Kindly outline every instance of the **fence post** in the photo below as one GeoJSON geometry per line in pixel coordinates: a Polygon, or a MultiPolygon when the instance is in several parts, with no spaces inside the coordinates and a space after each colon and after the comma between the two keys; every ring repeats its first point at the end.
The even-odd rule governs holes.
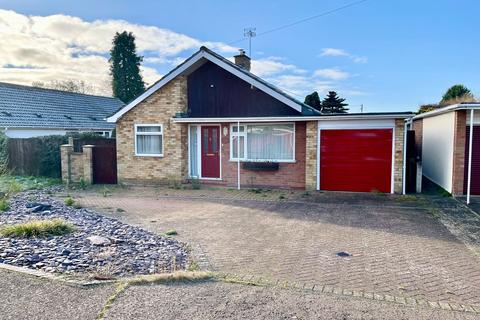
{"type": "MultiPolygon", "coordinates": [[[[67,186],[68,187],[70,185],[71,181],[71,153],[73,153],[73,144],[68,143],[70,144],[67,144],[61,145],[61,172],[62,182],[64,182],[67,186]]],[[[69,143],[74,141],[71,141],[69,138],[69,143]]]]}
{"type": "Polygon", "coordinates": [[[84,179],[87,184],[92,184],[93,182],[93,151],[94,145],[84,145],[82,150],[83,154],[83,165],[84,179]]]}

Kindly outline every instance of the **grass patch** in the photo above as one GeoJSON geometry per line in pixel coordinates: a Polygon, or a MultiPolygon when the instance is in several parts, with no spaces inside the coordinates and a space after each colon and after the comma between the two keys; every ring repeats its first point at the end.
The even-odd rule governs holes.
{"type": "Polygon", "coordinates": [[[23,176],[7,175],[0,175],[0,192],[7,194],[12,194],[28,190],[40,189],[52,186],[61,184],[61,181],[58,179],[49,178],[45,177],[23,176]]]}
{"type": "Polygon", "coordinates": [[[69,206],[73,206],[75,204],[75,200],[71,197],[70,196],[68,197],[64,200],[65,205],[69,206]]]}
{"type": "Polygon", "coordinates": [[[121,282],[116,285],[116,286],[114,291],[110,297],[108,298],[106,302],[96,319],[100,320],[104,319],[112,305],[117,298],[122,293],[128,288],[129,284],[126,282],[121,282]]]}
{"type": "Polygon", "coordinates": [[[189,282],[210,280],[214,278],[215,274],[211,272],[207,271],[195,271],[191,272],[187,271],[176,271],[172,273],[139,276],[128,281],[129,285],[159,284],[158,283],[184,282],[189,282]]]}
{"type": "Polygon", "coordinates": [[[9,202],[6,198],[2,198],[0,201],[0,211],[4,212],[8,210],[9,210],[10,207],[9,202]]]}
{"type": "Polygon", "coordinates": [[[165,235],[170,236],[178,235],[178,232],[174,229],[172,229],[167,231],[166,230],[165,235]]]}
{"type": "Polygon", "coordinates": [[[66,234],[71,233],[75,230],[73,226],[63,220],[59,219],[55,219],[51,220],[32,220],[22,223],[7,225],[1,228],[0,229],[0,235],[7,237],[20,237],[25,238],[34,237],[57,236],[66,234]]]}
{"type": "Polygon", "coordinates": [[[194,271],[198,271],[200,270],[200,266],[198,262],[196,260],[192,260],[187,268],[187,271],[193,272],[194,271]]]}

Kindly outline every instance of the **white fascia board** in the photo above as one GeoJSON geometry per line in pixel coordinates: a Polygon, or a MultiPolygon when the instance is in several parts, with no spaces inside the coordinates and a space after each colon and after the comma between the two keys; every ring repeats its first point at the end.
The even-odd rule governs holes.
{"type": "Polygon", "coordinates": [[[357,116],[314,116],[292,117],[241,117],[219,118],[171,118],[171,121],[175,123],[218,123],[241,122],[274,122],[309,121],[334,121],[357,120],[365,121],[381,119],[389,119],[391,120],[401,118],[406,118],[405,114],[400,115],[396,114],[390,115],[379,115],[357,116]]]}
{"type": "Polygon", "coordinates": [[[452,111],[458,110],[479,109],[480,109],[480,103],[474,103],[470,104],[456,104],[448,106],[435,110],[420,114],[412,118],[412,120],[422,119],[424,118],[436,116],[445,113],[452,111]]]}

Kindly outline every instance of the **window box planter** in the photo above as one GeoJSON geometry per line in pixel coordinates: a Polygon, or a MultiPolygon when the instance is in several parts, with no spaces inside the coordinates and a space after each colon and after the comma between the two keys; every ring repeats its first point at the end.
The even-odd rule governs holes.
{"type": "Polygon", "coordinates": [[[278,171],[279,169],[279,163],[277,162],[243,162],[242,164],[242,168],[246,170],[255,171],[278,171]]]}

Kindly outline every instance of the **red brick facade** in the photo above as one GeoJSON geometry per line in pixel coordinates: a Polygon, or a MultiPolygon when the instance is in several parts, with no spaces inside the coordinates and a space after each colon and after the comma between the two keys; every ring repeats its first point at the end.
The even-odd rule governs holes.
{"type": "Polygon", "coordinates": [[[466,130],[466,110],[460,110],[455,112],[454,139],[453,164],[452,187],[452,195],[460,195],[464,193],[465,156],[466,130]]]}
{"type": "MultiPolygon", "coordinates": [[[[295,122],[295,163],[279,163],[279,171],[253,171],[241,168],[240,173],[242,187],[265,187],[295,189],[305,189],[305,171],[306,149],[306,122],[295,122]]],[[[206,180],[201,182],[212,184],[219,184],[233,187],[237,187],[237,161],[230,161],[230,123],[222,123],[221,136],[222,145],[221,154],[221,172],[222,180],[218,181],[206,180]],[[226,136],[223,133],[225,127],[228,132],[226,136]]]]}

